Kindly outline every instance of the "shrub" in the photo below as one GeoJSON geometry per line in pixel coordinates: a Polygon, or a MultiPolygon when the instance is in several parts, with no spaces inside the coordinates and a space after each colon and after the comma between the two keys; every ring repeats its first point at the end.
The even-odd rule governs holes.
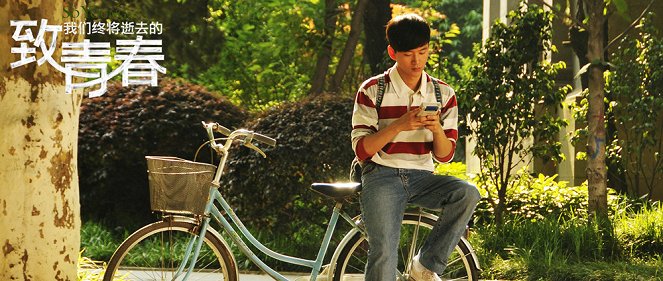
{"type": "Polygon", "coordinates": [[[202,87],[171,79],[163,79],[157,87],[123,87],[118,83],[110,84],[107,93],[101,97],[85,99],[81,107],[79,137],[79,169],[81,196],[81,208],[84,221],[91,218],[105,220],[107,224],[128,226],[144,224],[151,219],[145,158],[146,155],[167,155],[191,159],[197,147],[206,140],[206,135],[199,122],[206,120],[216,120],[231,128],[237,127],[247,114],[229,102],[210,93],[202,87]]]}
{"type": "MultiPolygon", "coordinates": [[[[506,212],[504,215],[504,221],[516,219],[522,219],[534,221],[541,220],[545,218],[564,219],[575,217],[580,213],[585,214],[587,207],[587,189],[586,185],[568,187],[567,182],[561,181],[556,181],[557,175],[551,176],[547,176],[540,174],[536,176],[531,175],[521,170],[518,175],[518,179],[513,180],[512,188],[507,191],[504,204],[506,212]]],[[[480,201],[475,212],[478,220],[479,224],[485,224],[493,220],[494,204],[489,203],[488,198],[480,201]]],[[[491,198],[488,194],[497,194],[497,188],[493,182],[478,182],[481,192],[484,197],[491,198]]],[[[479,180],[479,176],[473,180],[479,180]]]]}
{"type": "Polygon", "coordinates": [[[467,169],[466,165],[460,162],[451,162],[449,163],[440,163],[436,164],[434,173],[440,175],[444,175],[453,176],[463,180],[469,180],[467,173],[467,169]]]}
{"type": "Polygon", "coordinates": [[[528,165],[527,154],[543,160],[559,162],[562,158],[559,132],[566,122],[559,117],[557,111],[564,99],[568,87],[558,88],[555,84],[556,73],[565,66],[563,62],[551,63],[546,60],[555,49],[551,44],[553,14],[539,7],[522,2],[520,8],[510,12],[508,16],[509,24],[498,22],[492,25],[490,37],[476,54],[477,64],[471,67],[471,74],[458,90],[459,106],[471,117],[468,125],[477,144],[473,153],[479,157],[481,168],[485,171],[481,176],[488,178],[498,186],[498,192],[489,194],[496,221],[501,222],[503,213],[508,212],[505,205],[507,191],[513,187],[511,180],[517,166],[522,164],[528,165]],[[532,145],[525,144],[530,137],[534,140],[532,145]]]}
{"type": "MultiPolygon", "coordinates": [[[[586,211],[587,207],[587,185],[568,187],[565,181],[556,181],[557,175],[547,176],[540,174],[536,176],[531,175],[522,170],[518,172],[517,179],[513,180],[513,186],[505,195],[505,220],[521,219],[535,221],[541,220],[546,218],[563,219],[573,218],[586,211]]],[[[485,225],[493,220],[494,205],[487,201],[492,197],[486,195],[498,193],[496,185],[492,181],[480,182],[481,177],[468,177],[465,164],[457,162],[443,164],[437,164],[435,174],[454,176],[473,183],[477,185],[484,199],[479,202],[474,215],[480,223],[485,225]]],[[[610,202],[616,202],[616,198],[612,192],[609,198],[610,202]]]]}
{"type": "Polygon", "coordinates": [[[222,178],[226,186],[222,190],[243,220],[254,228],[293,232],[300,227],[323,227],[329,213],[330,203],[306,188],[313,182],[347,181],[350,163],[354,156],[350,143],[351,120],[353,101],[348,98],[319,96],[311,99],[281,105],[267,110],[254,122],[247,125],[250,129],[276,139],[278,144],[274,148],[262,146],[267,155],[266,159],[250,149],[243,147],[230,153],[227,173],[222,178]]]}

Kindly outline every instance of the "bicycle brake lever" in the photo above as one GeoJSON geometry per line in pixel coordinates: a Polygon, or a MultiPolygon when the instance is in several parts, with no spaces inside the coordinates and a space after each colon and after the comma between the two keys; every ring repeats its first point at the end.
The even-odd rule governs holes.
{"type": "Polygon", "coordinates": [[[253,144],[253,143],[248,142],[243,145],[245,146],[256,151],[261,154],[264,158],[267,158],[266,154],[260,149],[253,144]]]}

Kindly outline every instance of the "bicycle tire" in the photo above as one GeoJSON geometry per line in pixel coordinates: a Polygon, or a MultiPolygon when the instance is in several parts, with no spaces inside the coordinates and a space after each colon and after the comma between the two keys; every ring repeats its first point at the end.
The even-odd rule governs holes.
{"type": "MultiPolygon", "coordinates": [[[[401,232],[401,239],[399,245],[399,260],[397,280],[409,280],[409,271],[413,253],[421,247],[421,245],[436,222],[436,217],[429,214],[423,215],[407,213],[403,217],[401,232]],[[414,230],[417,224],[420,225],[416,239],[412,240],[414,230]],[[410,243],[415,240],[415,251],[411,251],[410,243]]],[[[355,231],[347,234],[351,236],[346,243],[339,245],[340,252],[332,263],[334,264],[332,280],[337,281],[364,280],[364,275],[368,246],[366,238],[361,232],[355,231]]],[[[476,260],[472,249],[468,242],[462,237],[449,259],[447,268],[441,277],[444,280],[469,280],[474,281],[478,280],[479,266],[476,260]]]]}
{"type": "MultiPolygon", "coordinates": [[[[178,267],[186,249],[187,241],[198,233],[199,225],[193,219],[183,218],[165,220],[148,225],[138,230],[128,237],[117,249],[109,262],[104,275],[103,281],[120,280],[124,281],[135,280],[171,280],[174,272],[178,267]],[[147,249],[151,250],[148,254],[147,249]]],[[[202,278],[209,280],[238,281],[238,270],[232,252],[219,236],[210,228],[206,233],[198,261],[189,280],[197,280],[202,278]]],[[[184,274],[176,280],[183,280],[184,274]]]]}

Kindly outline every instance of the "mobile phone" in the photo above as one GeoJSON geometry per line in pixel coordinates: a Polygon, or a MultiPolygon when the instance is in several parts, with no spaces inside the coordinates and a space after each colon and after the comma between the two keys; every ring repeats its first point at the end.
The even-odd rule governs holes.
{"type": "Polygon", "coordinates": [[[440,103],[434,102],[423,102],[421,106],[421,111],[416,115],[419,116],[424,116],[433,115],[437,114],[437,113],[441,106],[440,103]]]}

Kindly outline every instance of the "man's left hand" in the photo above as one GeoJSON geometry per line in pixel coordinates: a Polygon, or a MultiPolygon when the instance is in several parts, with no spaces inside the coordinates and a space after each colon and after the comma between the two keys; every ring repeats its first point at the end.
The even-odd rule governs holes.
{"type": "Polygon", "coordinates": [[[438,114],[425,116],[421,116],[421,122],[424,123],[424,127],[432,132],[434,135],[439,134],[444,134],[440,121],[440,114],[438,111],[438,114]]]}

